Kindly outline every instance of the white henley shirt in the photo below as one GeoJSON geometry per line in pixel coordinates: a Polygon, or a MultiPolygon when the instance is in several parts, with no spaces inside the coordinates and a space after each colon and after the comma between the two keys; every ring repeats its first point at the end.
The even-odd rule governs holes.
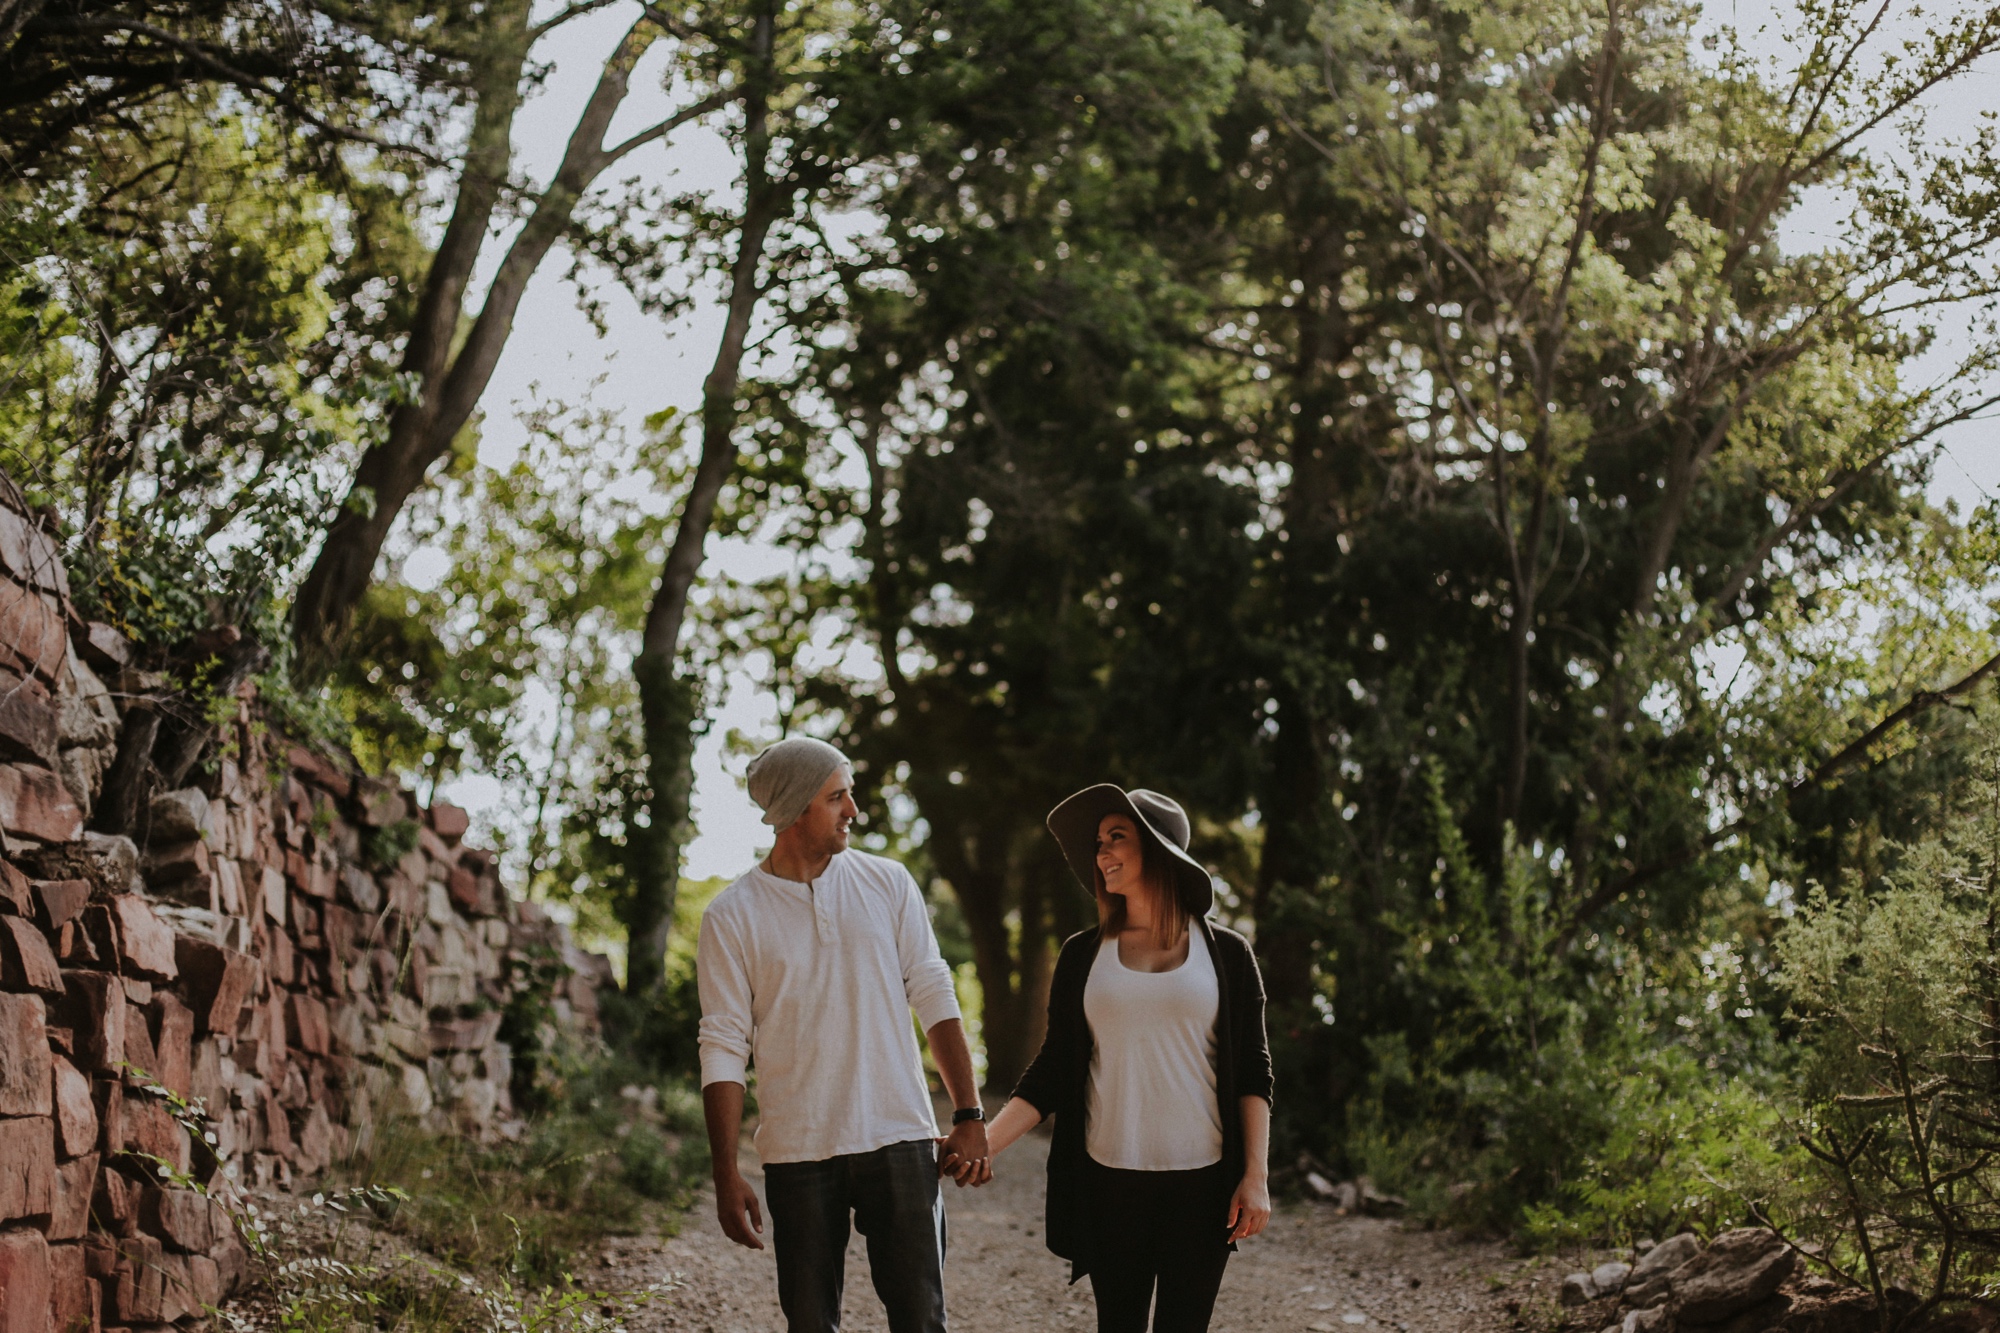
{"type": "Polygon", "coordinates": [[[745,1082],[752,1062],[758,1071],[757,1151],[765,1164],[821,1160],[935,1136],[938,1131],[910,1017],[913,1010],[924,1030],[960,1014],[950,971],[940,955],[925,903],[912,875],[895,861],[850,849],[838,854],[811,886],[752,869],[719,894],[703,914],[697,953],[702,1083],[745,1082]]]}

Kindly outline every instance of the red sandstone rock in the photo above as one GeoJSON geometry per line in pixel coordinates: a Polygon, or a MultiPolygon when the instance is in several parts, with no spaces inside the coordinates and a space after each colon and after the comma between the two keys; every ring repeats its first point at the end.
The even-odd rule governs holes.
{"type": "Polygon", "coordinates": [[[93,1153],[57,1165],[55,1171],[55,1190],[47,1236],[53,1241],[81,1239],[88,1230],[91,1204],[95,1190],[100,1158],[93,1153]]]}
{"type": "Polygon", "coordinates": [[[30,881],[17,869],[8,863],[0,860],[0,912],[31,918],[34,914],[33,896],[30,881]]]}
{"type": "Polygon", "coordinates": [[[283,931],[276,931],[271,934],[264,952],[263,961],[265,974],[274,985],[285,986],[293,984],[297,977],[297,969],[291,937],[283,931]]]}
{"type": "Polygon", "coordinates": [[[463,837],[469,827],[469,812],[448,803],[437,802],[432,805],[427,813],[427,823],[439,838],[450,844],[463,837]]]}
{"type": "Polygon", "coordinates": [[[159,1082],[184,1098],[192,1096],[192,1047],[194,1020],[192,1012],[171,992],[161,992],[155,996],[147,1014],[158,1063],[155,1073],[159,1082]]]}
{"type": "Polygon", "coordinates": [[[382,779],[363,778],[361,787],[362,823],[369,828],[385,828],[410,818],[410,805],[407,797],[395,783],[382,779]]]}
{"type": "Polygon", "coordinates": [[[310,1174],[319,1174],[330,1165],[333,1152],[333,1127],[323,1105],[316,1101],[307,1111],[299,1130],[298,1139],[300,1166],[310,1174]]]}
{"type": "Polygon", "coordinates": [[[480,897],[478,876],[463,866],[451,868],[447,881],[447,888],[453,902],[463,911],[470,913],[478,910],[480,897]]]}
{"type": "Polygon", "coordinates": [[[331,1051],[330,1031],[326,1008],[323,1002],[307,994],[294,993],[289,996],[287,1010],[287,1034],[289,1043],[314,1055],[325,1055],[331,1051]]]}
{"type": "Polygon", "coordinates": [[[100,1127],[99,1146],[101,1153],[112,1154],[122,1151],[125,1140],[124,1117],[124,1082],[116,1079],[102,1079],[92,1083],[92,1099],[100,1127]]]}
{"type": "MultiPolygon", "coordinates": [[[[93,1195],[93,1213],[95,1221],[115,1235],[124,1236],[134,1234],[138,1225],[139,1203],[143,1187],[134,1183],[118,1170],[104,1169],[99,1172],[93,1195]]],[[[108,1262],[102,1275],[110,1276],[111,1266],[108,1262]]]]}
{"type": "Polygon", "coordinates": [[[293,772],[321,787],[343,800],[352,793],[352,779],[334,765],[303,747],[293,746],[289,752],[288,759],[293,772]]]}
{"type": "Polygon", "coordinates": [[[219,1266],[214,1259],[206,1255],[193,1255],[187,1259],[193,1299],[197,1307],[218,1308],[229,1293],[225,1285],[219,1266]]]}
{"type": "Polygon", "coordinates": [[[111,898],[105,905],[111,917],[122,972],[150,981],[164,983],[173,981],[177,976],[173,931],[158,919],[144,900],[133,894],[120,894],[111,898]]]}
{"type": "Polygon", "coordinates": [[[102,622],[89,622],[75,638],[75,645],[90,666],[114,672],[129,665],[132,657],[132,646],[124,635],[111,626],[102,622]]]}
{"type": "Polygon", "coordinates": [[[53,933],[80,915],[88,901],[92,887],[88,880],[33,881],[35,904],[33,914],[37,924],[45,931],[53,933]]]}
{"type": "Polygon", "coordinates": [[[52,1068],[46,1033],[46,1010],[39,996],[0,993],[0,1116],[45,1116],[50,1115],[52,1068]]]}
{"type": "Polygon", "coordinates": [[[78,1157],[91,1152],[97,1145],[100,1128],[88,1079],[66,1058],[52,1055],[53,1075],[52,1097],[59,1149],[64,1157],[78,1157]]]}
{"type": "MultiPolygon", "coordinates": [[[[11,505],[0,507],[0,564],[18,583],[47,592],[66,596],[70,588],[49,520],[24,513],[11,505]]],[[[9,496],[10,500],[18,503],[17,497],[9,496]]]]}
{"type": "Polygon", "coordinates": [[[87,1274],[96,1280],[109,1280],[115,1272],[117,1257],[117,1247],[114,1239],[101,1233],[93,1233],[86,1237],[83,1247],[87,1274]]]}
{"type": "Polygon", "coordinates": [[[78,839],[83,831],[83,819],[80,811],[59,778],[51,770],[14,764],[0,764],[0,827],[8,832],[50,843],[66,843],[78,839]]]}
{"type": "Polygon", "coordinates": [[[191,1276],[186,1255],[164,1252],[159,1260],[162,1280],[162,1295],[160,1319],[170,1325],[199,1312],[198,1305],[194,1302],[191,1276]]]}
{"type": "Polygon", "coordinates": [[[31,1230],[0,1231],[0,1333],[48,1333],[52,1298],[52,1277],[46,1240],[39,1232],[31,1230]]]}
{"type": "Polygon", "coordinates": [[[285,874],[275,866],[267,863],[261,866],[257,873],[258,892],[257,897],[265,916],[277,926],[282,927],[285,922],[285,907],[287,899],[285,874]]]}
{"type": "Polygon", "coordinates": [[[0,757],[28,761],[47,768],[55,767],[60,734],[60,714],[46,687],[32,677],[25,678],[10,671],[0,670],[0,757]]]}
{"type": "Polygon", "coordinates": [[[126,1323],[151,1322],[162,1319],[163,1301],[164,1255],[160,1241],[138,1233],[120,1241],[113,1281],[110,1285],[107,1317],[114,1317],[126,1323]]]}
{"type": "Polygon", "coordinates": [[[80,922],[73,921],[64,924],[57,932],[56,954],[60,965],[66,969],[75,968],[91,968],[101,965],[94,944],[80,922]]]}
{"type": "Polygon", "coordinates": [[[66,626],[59,602],[49,593],[29,590],[10,580],[0,579],[0,644],[16,667],[33,674],[47,684],[55,684],[68,653],[66,626]]]}
{"type": "Polygon", "coordinates": [[[65,993],[56,1006],[57,1020],[74,1033],[75,1054],[87,1071],[114,1071],[117,1062],[125,1056],[125,995],[119,977],[105,972],[69,969],[64,971],[65,993]]]}
{"type": "Polygon", "coordinates": [[[191,1069],[191,1081],[194,1098],[218,1112],[225,1106],[229,1090],[223,1080],[220,1043],[218,1038],[212,1036],[196,1041],[191,1069]]]}
{"type": "Polygon", "coordinates": [[[123,1070],[128,1076],[138,1077],[143,1081],[158,1081],[159,1063],[152,1041],[144,1010],[128,1001],[124,1024],[125,1044],[123,1063],[131,1068],[123,1070]]]}
{"type": "Polygon", "coordinates": [[[287,1116],[277,1096],[266,1089],[261,1098],[261,1124],[265,1148],[287,1157],[293,1156],[296,1150],[287,1116]]]}
{"type": "Polygon", "coordinates": [[[54,1205],[55,1171],[53,1123],[48,1117],[0,1120],[0,1224],[26,1218],[46,1218],[54,1205]]]}
{"type": "Polygon", "coordinates": [[[116,931],[109,909],[104,903],[89,903],[77,922],[89,942],[89,950],[95,966],[109,972],[117,972],[119,967],[116,931]]]}
{"type": "Polygon", "coordinates": [[[226,1227],[217,1229],[230,1231],[227,1238],[219,1241],[210,1256],[215,1261],[226,1294],[239,1288],[248,1275],[249,1259],[247,1248],[235,1234],[233,1228],[226,1227]]]}
{"type": "Polygon", "coordinates": [[[41,931],[26,918],[15,916],[0,917],[0,988],[11,990],[31,990],[53,995],[61,995],[64,985],[56,959],[41,931]]]}
{"type": "Polygon", "coordinates": [[[191,1006],[198,1030],[233,1035],[243,1005],[257,986],[258,972],[257,962],[247,955],[192,937],[179,935],[175,942],[175,955],[182,982],[182,990],[191,1006]]]}
{"type": "Polygon", "coordinates": [[[206,843],[198,839],[150,848],[140,864],[149,886],[158,887],[197,877],[212,877],[214,865],[206,843]]]}
{"type": "Polygon", "coordinates": [[[93,1285],[88,1275],[84,1247],[80,1244],[50,1245],[48,1252],[51,1281],[50,1317],[55,1333],[96,1333],[100,1326],[100,1316],[93,1299],[93,1285]]]}
{"type": "Polygon", "coordinates": [[[433,1048],[437,1053],[480,1050],[490,1044],[497,1034],[502,1018],[498,1012],[488,1012],[471,1018],[432,1023],[429,1030],[433,1048]]]}
{"type": "Polygon", "coordinates": [[[181,1172],[188,1172],[191,1160],[191,1143],[188,1133],[174,1118],[164,1101],[156,1096],[141,1093],[128,1095],[124,1105],[124,1131],[127,1150],[165,1161],[181,1172]]]}
{"type": "Polygon", "coordinates": [[[344,965],[352,962],[357,955],[357,940],[365,928],[364,919],[348,908],[337,903],[327,903],[322,908],[322,933],[326,941],[330,958],[344,965]]]}
{"type": "Polygon", "coordinates": [[[141,1205],[140,1224],[149,1232],[160,1237],[172,1249],[185,1253],[206,1253],[216,1241],[211,1225],[212,1211],[208,1197],[190,1189],[171,1189],[149,1184],[141,1205]]]}

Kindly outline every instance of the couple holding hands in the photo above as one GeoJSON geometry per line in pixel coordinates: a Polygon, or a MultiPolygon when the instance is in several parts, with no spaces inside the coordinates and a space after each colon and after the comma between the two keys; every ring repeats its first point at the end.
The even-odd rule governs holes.
{"type": "Polygon", "coordinates": [[[947,1240],[939,1177],[974,1187],[992,1179],[993,1159],[1048,1116],[1056,1117],[1048,1162],[1046,1241],[1094,1289],[1100,1333],[1173,1333],[1205,1331],[1233,1243],[1261,1232],[1271,1213],[1266,1170],[1272,1079],[1260,976],[1246,940],[1206,919],[1214,901],[1210,874],[1187,854],[1190,824],[1180,805],[1156,793],[1098,784],[1063,800],[1046,820],[1076,878],[1096,899],[1100,924],[1066,941],[1053,972],[1045,1044],[989,1127],[985,1122],[955,992],[915,879],[899,863],[847,848],[855,810],[848,761],[827,743],[794,737],[765,750],[749,768],[749,791],[778,835],[769,857],[718,895],[703,917],[697,956],[703,1096],[721,1227],[735,1243],[763,1248],[760,1201],[735,1161],[749,1064],[759,1070],[757,1134],[783,1309],[790,1333],[835,1333],[840,1325],[849,1219],[866,1240],[872,1279],[893,1333],[940,1333],[947,1328],[942,1270],[947,1240]],[[955,1109],[949,1134],[940,1139],[911,1024],[914,1012],[955,1109]]]}

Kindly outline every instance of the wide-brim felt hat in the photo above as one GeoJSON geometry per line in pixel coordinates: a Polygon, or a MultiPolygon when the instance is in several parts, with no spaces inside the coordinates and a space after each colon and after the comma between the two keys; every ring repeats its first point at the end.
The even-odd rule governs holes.
{"type": "Polygon", "coordinates": [[[1085,891],[1095,897],[1096,843],[1101,822],[1106,815],[1121,814],[1133,820],[1146,844],[1149,863],[1167,868],[1181,906],[1194,917],[1205,917],[1213,907],[1214,895],[1211,873],[1187,853],[1192,827],[1184,809],[1170,798],[1146,789],[1127,790],[1106,782],[1088,787],[1064,799],[1047,815],[1047,826],[1063,851],[1067,863],[1085,891]]]}

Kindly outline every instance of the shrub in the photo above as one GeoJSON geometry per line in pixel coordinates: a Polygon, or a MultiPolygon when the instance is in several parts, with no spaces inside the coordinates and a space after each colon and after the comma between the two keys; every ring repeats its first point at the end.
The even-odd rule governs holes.
{"type": "Polygon", "coordinates": [[[1782,976],[1798,1026],[1802,1054],[1790,1128],[1806,1156],[1807,1170],[1767,1177],[1765,1211],[1831,1273],[1871,1289],[1885,1310],[1884,1294],[1901,1287],[1921,1296],[1914,1320],[1945,1306],[1994,1306],[1994,1283],[2000,1280],[2000,859],[1993,803],[2000,787],[1988,782],[1974,814],[1940,837],[1901,849],[1895,868],[1872,884],[1854,880],[1833,891],[1816,889],[1779,941],[1782,976]]]}

